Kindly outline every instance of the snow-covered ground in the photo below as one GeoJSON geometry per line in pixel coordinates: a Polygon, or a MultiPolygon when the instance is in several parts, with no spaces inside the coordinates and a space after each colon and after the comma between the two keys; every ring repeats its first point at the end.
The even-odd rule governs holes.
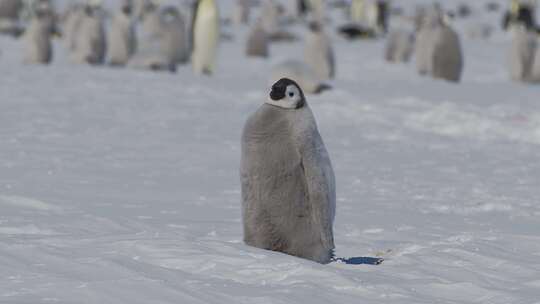
{"type": "Polygon", "coordinates": [[[332,92],[308,97],[333,162],[338,186],[338,208],[335,226],[336,255],[345,258],[384,256],[386,262],[377,266],[361,264],[366,258],[325,265],[245,246],[242,241],[238,168],[240,135],[246,117],[265,101],[270,66],[286,58],[301,55],[302,43],[273,45],[271,61],[247,59],[243,55],[245,30],[232,31],[236,40],[221,44],[218,74],[211,78],[193,76],[188,66],[173,74],[68,65],[61,42],[55,42],[55,63],[46,67],[21,65],[22,42],[0,37],[0,303],[331,303],[495,303],[532,304],[540,302],[540,87],[511,83],[505,66],[509,38],[500,33],[487,42],[464,39],[466,66],[463,83],[456,85],[417,76],[413,65],[390,65],[382,61],[383,41],[350,43],[334,36],[339,72],[332,92]]]}

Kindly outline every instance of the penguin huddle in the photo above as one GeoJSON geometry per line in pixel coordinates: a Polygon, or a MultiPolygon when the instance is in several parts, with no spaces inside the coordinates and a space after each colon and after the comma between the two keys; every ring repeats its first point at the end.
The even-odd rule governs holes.
{"type": "Polygon", "coordinates": [[[101,0],[86,0],[82,2],[71,2],[63,15],[56,13],[52,5],[52,0],[34,0],[26,4],[21,0],[1,0],[0,5],[0,32],[9,32],[13,25],[22,25],[17,18],[22,10],[30,11],[30,18],[24,30],[25,52],[24,63],[47,64],[53,60],[53,44],[51,40],[57,35],[62,37],[63,43],[69,54],[69,61],[76,64],[101,65],[107,64],[116,67],[131,67],[152,70],[176,71],[178,65],[191,63],[195,73],[209,75],[215,73],[217,53],[220,37],[220,17],[216,0],[196,0],[191,10],[184,10],[186,6],[161,4],[159,0],[119,0],[120,4],[112,14],[104,7],[101,0]]]}

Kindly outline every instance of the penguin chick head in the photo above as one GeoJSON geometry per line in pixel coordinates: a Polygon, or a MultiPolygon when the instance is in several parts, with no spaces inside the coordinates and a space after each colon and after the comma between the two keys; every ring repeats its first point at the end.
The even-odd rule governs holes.
{"type": "Polygon", "coordinates": [[[303,107],[306,103],[304,94],[302,90],[298,84],[294,81],[290,79],[286,78],[282,78],[272,85],[271,91],[268,98],[267,103],[281,108],[288,109],[299,109],[303,107]]]}

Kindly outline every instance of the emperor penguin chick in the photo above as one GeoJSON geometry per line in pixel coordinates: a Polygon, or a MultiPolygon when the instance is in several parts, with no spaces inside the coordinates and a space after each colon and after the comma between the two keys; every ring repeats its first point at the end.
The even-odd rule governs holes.
{"type": "Polygon", "coordinates": [[[24,62],[30,64],[48,64],[52,59],[53,50],[52,52],[51,34],[52,34],[49,20],[50,18],[50,12],[37,10],[29,25],[29,26],[25,32],[24,37],[26,44],[24,62]]]}
{"type": "Polygon", "coordinates": [[[397,29],[399,30],[393,30],[389,33],[386,46],[385,53],[385,59],[390,62],[405,63],[409,61],[414,47],[414,35],[407,31],[397,29]]]}
{"type": "Polygon", "coordinates": [[[530,79],[531,81],[536,83],[540,83],[540,47],[537,46],[536,49],[534,57],[534,63],[531,70],[530,74],[530,79]]]}
{"type": "Polygon", "coordinates": [[[261,57],[265,58],[269,56],[269,37],[267,33],[264,29],[260,20],[254,25],[254,26],[249,34],[246,45],[246,55],[249,57],[261,57]]]}
{"type": "Polygon", "coordinates": [[[74,63],[102,64],[104,63],[106,52],[106,41],[104,25],[100,12],[101,8],[97,6],[87,5],[85,9],[85,14],[83,18],[79,29],[76,34],[76,40],[73,59],[74,63]]]}
{"type": "Polygon", "coordinates": [[[246,122],[242,136],[241,175],[244,240],[247,245],[288,254],[326,264],[332,260],[334,248],[333,227],[336,206],[335,179],[330,159],[317,127],[314,117],[306,101],[301,87],[295,81],[286,78],[278,80],[273,86],[267,101],[246,122]]]}
{"type": "Polygon", "coordinates": [[[510,74],[513,81],[523,82],[531,80],[533,65],[540,64],[535,61],[539,59],[538,56],[535,60],[535,52],[537,48],[537,39],[534,34],[530,32],[522,25],[517,25],[512,28],[513,34],[513,39],[510,52],[510,74]]]}
{"type": "Polygon", "coordinates": [[[162,41],[162,51],[168,59],[169,58],[174,63],[184,63],[188,61],[189,57],[189,41],[186,30],[186,25],[183,16],[175,6],[166,6],[161,13],[162,41]]]}
{"type": "Polygon", "coordinates": [[[129,66],[142,69],[148,69],[156,71],[165,71],[176,72],[177,63],[186,62],[188,57],[187,42],[183,20],[177,8],[173,6],[164,6],[158,10],[159,18],[160,22],[159,27],[159,35],[155,35],[151,34],[142,36],[137,52],[129,62],[129,66]]]}
{"type": "Polygon", "coordinates": [[[453,82],[459,82],[462,74],[464,63],[462,48],[458,34],[450,27],[450,26],[445,19],[443,22],[435,31],[433,35],[432,48],[432,76],[435,78],[442,79],[453,82]]]}
{"type": "Polygon", "coordinates": [[[236,0],[236,2],[233,14],[233,23],[237,25],[248,24],[249,20],[250,12],[250,0],[236,0]]]}
{"type": "Polygon", "coordinates": [[[133,6],[130,0],[125,0],[120,11],[116,13],[112,20],[108,36],[108,60],[110,65],[122,66],[126,65],[131,56],[134,54],[136,46],[136,38],[134,24],[131,17],[133,6]]]}
{"type": "Polygon", "coordinates": [[[304,57],[307,64],[310,65],[315,72],[318,78],[325,80],[331,79],[335,77],[335,59],[333,50],[330,39],[324,32],[320,23],[314,22],[310,24],[310,31],[307,35],[306,40],[306,44],[304,53],[304,57]]]}
{"type": "Polygon", "coordinates": [[[198,0],[193,21],[193,48],[192,61],[194,72],[197,74],[204,74],[211,75],[214,71],[218,44],[220,35],[219,14],[215,0],[198,0]]]}

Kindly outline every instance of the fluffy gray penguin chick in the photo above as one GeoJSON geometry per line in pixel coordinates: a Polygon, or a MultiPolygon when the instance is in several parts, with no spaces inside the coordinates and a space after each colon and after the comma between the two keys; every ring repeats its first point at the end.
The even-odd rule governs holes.
{"type": "Polygon", "coordinates": [[[322,263],[329,263],[333,256],[334,243],[333,234],[333,224],[336,206],[335,179],[330,159],[317,127],[315,119],[305,99],[304,93],[297,83],[287,78],[282,78],[273,85],[267,101],[246,122],[243,133],[241,162],[242,210],[244,230],[244,240],[247,245],[288,254],[322,263]]]}

